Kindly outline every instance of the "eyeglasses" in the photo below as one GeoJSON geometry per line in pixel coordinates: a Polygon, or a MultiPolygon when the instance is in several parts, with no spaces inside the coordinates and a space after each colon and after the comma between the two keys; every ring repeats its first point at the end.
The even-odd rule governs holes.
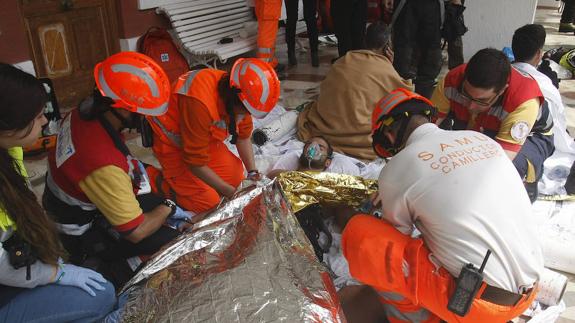
{"type": "Polygon", "coordinates": [[[476,104],[483,107],[488,107],[492,105],[499,97],[503,92],[505,90],[503,90],[498,93],[493,97],[487,100],[484,100],[476,99],[472,97],[467,93],[466,92],[462,83],[460,91],[459,91],[462,97],[467,100],[476,104]]]}

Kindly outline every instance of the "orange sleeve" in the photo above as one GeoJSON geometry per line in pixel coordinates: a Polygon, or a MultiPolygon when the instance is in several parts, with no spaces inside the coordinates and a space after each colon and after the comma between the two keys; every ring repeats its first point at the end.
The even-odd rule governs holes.
{"type": "Polygon", "coordinates": [[[209,152],[209,144],[211,135],[210,130],[213,121],[206,107],[199,101],[193,98],[185,96],[180,96],[179,101],[180,124],[183,144],[183,158],[186,163],[195,166],[202,166],[208,164],[210,159],[209,152]]]}
{"type": "Polygon", "coordinates": [[[238,135],[239,139],[246,139],[250,137],[252,133],[253,129],[253,122],[252,117],[250,114],[246,114],[244,118],[240,121],[237,127],[238,127],[238,135]]]}

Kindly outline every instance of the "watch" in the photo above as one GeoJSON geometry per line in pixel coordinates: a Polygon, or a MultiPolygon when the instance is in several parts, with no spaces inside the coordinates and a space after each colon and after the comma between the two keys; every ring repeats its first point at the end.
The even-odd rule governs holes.
{"type": "Polygon", "coordinates": [[[164,199],[162,202],[162,204],[171,208],[171,211],[169,215],[167,216],[169,217],[173,216],[175,214],[177,207],[176,203],[169,199],[164,199]]]}

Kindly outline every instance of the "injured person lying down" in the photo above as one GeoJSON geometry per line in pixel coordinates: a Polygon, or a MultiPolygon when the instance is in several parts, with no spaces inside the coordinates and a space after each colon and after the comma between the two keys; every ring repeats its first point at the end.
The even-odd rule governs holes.
{"type": "Polygon", "coordinates": [[[351,159],[344,155],[334,153],[332,146],[324,137],[316,136],[309,139],[305,144],[300,155],[297,151],[289,152],[278,159],[268,177],[273,179],[282,172],[295,170],[302,171],[321,171],[358,176],[360,175],[360,169],[351,159]]]}

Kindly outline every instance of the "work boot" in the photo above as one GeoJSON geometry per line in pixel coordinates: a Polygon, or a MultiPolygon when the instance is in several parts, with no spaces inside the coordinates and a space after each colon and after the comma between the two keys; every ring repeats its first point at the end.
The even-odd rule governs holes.
{"type": "Polygon", "coordinates": [[[575,24],[571,23],[560,23],[559,27],[558,32],[563,33],[575,32],[575,24]]]}
{"type": "Polygon", "coordinates": [[[290,66],[294,66],[298,64],[295,52],[295,50],[288,50],[288,65],[290,66]]]}
{"type": "Polygon", "coordinates": [[[314,67],[319,67],[319,58],[317,50],[316,52],[311,52],[311,65],[314,67]]]}

